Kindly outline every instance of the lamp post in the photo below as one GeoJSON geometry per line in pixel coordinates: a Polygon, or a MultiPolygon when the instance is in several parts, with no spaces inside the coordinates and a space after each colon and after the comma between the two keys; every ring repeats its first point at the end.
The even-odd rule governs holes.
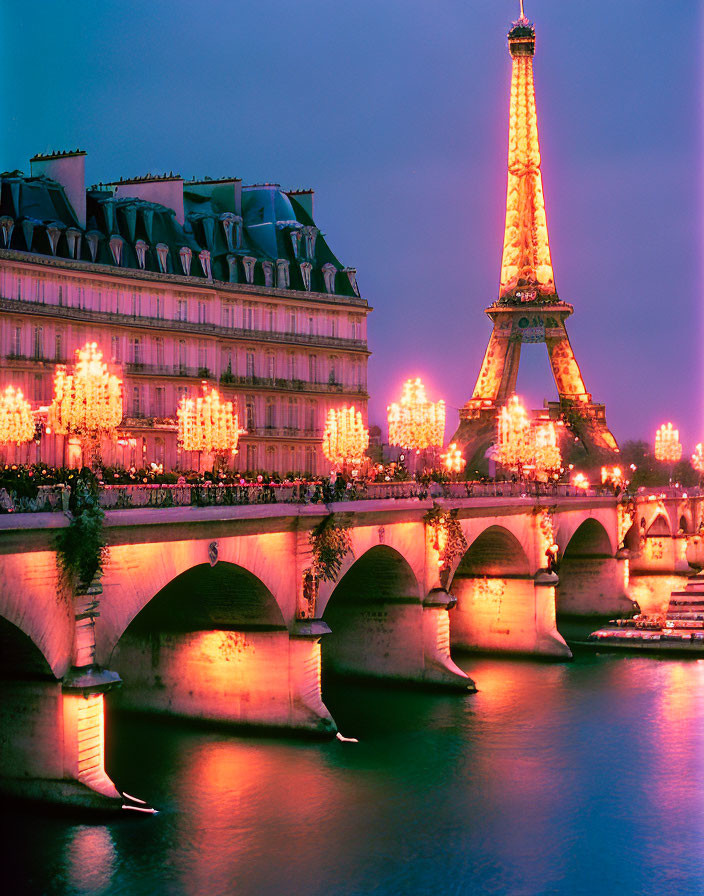
{"type": "Polygon", "coordinates": [[[691,461],[694,468],[699,474],[700,478],[700,485],[702,477],[704,477],[704,443],[698,443],[693,454],[692,453],[691,461]]]}
{"type": "Polygon", "coordinates": [[[178,441],[182,450],[199,452],[199,467],[202,452],[215,455],[214,468],[223,464],[228,456],[236,453],[240,433],[238,415],[232,402],[222,402],[216,389],[209,390],[204,387],[202,396],[194,400],[183,397],[177,409],[178,429],[178,441]]]}
{"type": "Polygon", "coordinates": [[[681,459],[682,453],[682,446],[679,440],[679,431],[673,428],[672,422],[666,424],[662,424],[656,433],[655,440],[655,456],[657,461],[667,464],[669,469],[669,478],[670,486],[672,483],[673,466],[681,459]]]}
{"type": "Polygon", "coordinates": [[[524,466],[533,462],[534,452],[532,443],[530,421],[527,413],[518,396],[513,395],[501,409],[498,418],[498,431],[497,460],[505,467],[510,470],[516,470],[521,478],[524,466]]]}
{"type": "Polygon", "coordinates": [[[80,439],[83,463],[87,463],[92,468],[100,464],[100,451],[101,441],[104,436],[113,437],[117,426],[121,423],[123,414],[122,383],[118,376],[110,373],[95,342],[86,344],[77,350],[73,373],[69,373],[64,365],[57,366],[54,382],[54,397],[48,413],[48,422],[56,433],[66,436],[75,435],[80,439]]]}
{"type": "Polygon", "coordinates": [[[364,454],[369,444],[369,431],[364,425],[361,412],[352,405],[329,410],[324,431],[322,448],[325,456],[330,462],[343,468],[348,464],[359,467],[363,462],[364,454]]]}
{"type": "Polygon", "coordinates": [[[14,444],[18,446],[31,441],[34,437],[35,427],[30,405],[24,398],[22,391],[10,385],[6,387],[4,393],[0,394],[0,445],[7,446],[14,444]]]}
{"type": "Polygon", "coordinates": [[[387,417],[389,429],[389,444],[419,453],[428,449],[440,448],[444,440],[445,418],[445,403],[442,399],[436,402],[429,401],[421,378],[407,380],[404,384],[400,403],[393,403],[387,407],[387,417]]]}

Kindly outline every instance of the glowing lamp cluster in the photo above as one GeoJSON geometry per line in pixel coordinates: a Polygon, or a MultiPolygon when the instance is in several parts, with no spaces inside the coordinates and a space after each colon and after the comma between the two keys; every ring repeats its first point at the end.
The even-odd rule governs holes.
{"type": "Polygon", "coordinates": [[[204,389],[204,394],[195,400],[183,397],[177,409],[178,429],[178,440],[183,450],[223,455],[236,453],[239,437],[239,424],[238,415],[232,402],[221,402],[218,391],[204,389]]]}
{"type": "Polygon", "coordinates": [[[691,461],[694,468],[700,475],[704,475],[704,443],[698,443],[693,454],[692,453],[691,461]]]}
{"type": "Polygon", "coordinates": [[[458,474],[464,470],[466,463],[461,451],[458,447],[456,443],[451,443],[446,452],[440,455],[441,463],[446,472],[458,474]]]}
{"type": "Polygon", "coordinates": [[[655,440],[655,456],[658,461],[669,464],[675,464],[681,459],[682,453],[682,446],[679,440],[679,431],[673,427],[672,422],[666,424],[662,424],[656,433],[655,440]]]}
{"type": "Polygon", "coordinates": [[[324,431],[322,448],[325,456],[331,463],[338,465],[353,464],[357,465],[361,464],[369,444],[369,433],[364,424],[361,412],[352,406],[329,410],[324,431]]]}
{"type": "Polygon", "coordinates": [[[425,388],[420,378],[406,380],[404,384],[400,403],[393,403],[387,407],[387,417],[389,429],[389,444],[413,450],[422,450],[433,447],[441,447],[444,441],[445,419],[446,413],[444,400],[433,402],[427,399],[425,388]]]}
{"type": "Polygon", "coordinates": [[[122,383],[118,376],[111,374],[103,360],[103,356],[96,343],[86,343],[83,348],[77,350],[73,373],[69,373],[64,365],[57,367],[54,382],[54,398],[49,409],[48,422],[57,433],[65,435],[77,435],[83,438],[97,438],[105,434],[112,434],[122,420],[123,412],[122,383]]]}
{"type": "Polygon", "coordinates": [[[553,422],[542,422],[534,426],[519,397],[514,394],[501,409],[498,418],[498,434],[497,461],[508,469],[516,469],[520,472],[525,467],[533,467],[538,474],[560,469],[561,456],[557,441],[556,431],[553,422]]]}
{"type": "Polygon", "coordinates": [[[35,427],[30,405],[24,398],[21,390],[9,385],[0,396],[0,444],[21,444],[33,440],[35,427]]]}
{"type": "Polygon", "coordinates": [[[602,484],[611,484],[619,487],[623,486],[625,481],[622,469],[618,466],[610,467],[603,466],[601,469],[601,480],[602,484]]]}

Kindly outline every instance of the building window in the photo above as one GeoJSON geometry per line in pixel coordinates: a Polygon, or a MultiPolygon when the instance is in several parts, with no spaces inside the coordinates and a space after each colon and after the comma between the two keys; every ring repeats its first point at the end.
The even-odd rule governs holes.
{"type": "Polygon", "coordinates": [[[316,355],[309,355],[309,383],[317,383],[317,370],[316,355]]]}
{"type": "Polygon", "coordinates": [[[165,389],[161,386],[155,387],[154,413],[156,417],[163,417],[165,412],[164,410],[165,406],[165,389]]]}
{"type": "Polygon", "coordinates": [[[267,355],[267,376],[269,380],[273,382],[275,378],[276,373],[275,356],[272,352],[267,355]]]}
{"type": "Polygon", "coordinates": [[[332,357],[330,359],[329,382],[331,384],[335,384],[339,382],[338,375],[338,362],[336,358],[332,357]]]}
{"type": "Polygon", "coordinates": [[[255,373],[255,359],[254,352],[248,351],[246,354],[246,377],[254,377],[255,373]]]}
{"type": "Polygon", "coordinates": [[[247,461],[247,470],[251,472],[255,472],[257,468],[257,446],[253,444],[248,444],[246,453],[247,461]]]}
{"type": "Polygon", "coordinates": [[[63,359],[62,344],[62,335],[59,331],[55,335],[55,341],[54,360],[60,363],[63,359]]]}
{"type": "Polygon", "coordinates": [[[207,323],[207,312],[206,303],[203,301],[198,301],[198,322],[202,324],[207,323]]]}
{"type": "Polygon", "coordinates": [[[332,338],[336,338],[338,334],[338,330],[337,319],[336,315],[332,315],[330,318],[330,335],[332,338]]]}
{"type": "Polygon", "coordinates": [[[33,353],[34,359],[41,359],[43,356],[43,327],[34,327],[33,340],[33,353]]]}
{"type": "Polygon", "coordinates": [[[21,327],[15,327],[13,331],[12,350],[13,355],[18,357],[22,354],[21,347],[21,327]]]}
{"type": "Polygon", "coordinates": [[[288,403],[288,427],[293,430],[298,430],[298,403],[297,399],[289,398],[288,403]]]}
{"type": "Polygon", "coordinates": [[[356,340],[361,340],[361,320],[357,317],[352,317],[351,320],[352,338],[356,340]]]}
{"type": "Polygon", "coordinates": [[[130,362],[136,365],[141,365],[142,361],[141,341],[141,337],[132,337],[130,340],[130,362]]]}
{"type": "Polygon", "coordinates": [[[291,335],[296,333],[296,313],[294,309],[290,309],[288,316],[288,331],[291,335]]]}
{"type": "Polygon", "coordinates": [[[61,284],[59,284],[58,287],[58,304],[59,306],[63,306],[63,288],[61,284]]]}
{"type": "Polygon", "coordinates": [[[287,357],[287,377],[291,382],[295,377],[295,355],[291,352],[287,357]]]}
{"type": "Polygon", "coordinates": [[[268,429],[272,429],[276,427],[276,413],[275,400],[272,398],[268,398],[266,406],[266,417],[265,424],[268,429]]]}
{"type": "Polygon", "coordinates": [[[246,411],[245,418],[245,426],[248,431],[252,432],[255,428],[255,409],[254,398],[250,396],[247,396],[245,410],[246,411]]]}
{"type": "Polygon", "coordinates": [[[274,324],[275,320],[274,313],[274,308],[268,308],[266,317],[267,327],[267,331],[272,332],[275,330],[274,324]]]}
{"type": "Polygon", "coordinates": [[[231,325],[231,309],[229,305],[224,305],[222,309],[222,326],[229,328],[231,325]]]}
{"type": "Polygon", "coordinates": [[[178,359],[179,375],[186,375],[187,361],[187,348],[185,340],[179,340],[178,349],[178,359]]]}
{"type": "Polygon", "coordinates": [[[163,319],[164,313],[164,305],[162,297],[160,295],[156,295],[155,300],[155,313],[157,319],[163,319]]]}
{"type": "Polygon", "coordinates": [[[133,417],[138,417],[142,416],[141,388],[139,386],[135,386],[133,389],[132,405],[133,413],[133,417]]]}
{"type": "Polygon", "coordinates": [[[120,340],[118,336],[111,336],[111,357],[113,361],[120,361],[120,340]]]}
{"type": "Polygon", "coordinates": [[[131,312],[133,317],[138,317],[141,313],[141,297],[137,292],[133,292],[131,296],[131,312]]]}
{"type": "Polygon", "coordinates": [[[252,304],[245,304],[243,310],[244,314],[243,327],[250,330],[254,328],[254,310],[252,304]]]}
{"type": "Polygon", "coordinates": [[[315,336],[315,318],[312,316],[308,316],[308,332],[310,336],[315,336]]]}
{"type": "Polygon", "coordinates": [[[198,359],[199,375],[203,375],[202,372],[207,370],[207,346],[202,343],[198,345],[198,359]]]}
{"type": "Polygon", "coordinates": [[[306,423],[305,428],[310,433],[314,432],[316,427],[317,410],[318,406],[316,401],[310,401],[307,403],[306,414],[306,423]]]}
{"type": "Polygon", "coordinates": [[[177,302],[177,320],[182,321],[187,321],[187,301],[183,299],[179,299],[177,302]]]}
{"type": "Polygon", "coordinates": [[[162,337],[156,337],[154,341],[155,347],[155,362],[158,367],[164,367],[164,341],[162,337]]]}
{"type": "Polygon", "coordinates": [[[310,446],[306,446],[305,453],[305,473],[310,476],[314,476],[316,472],[315,453],[314,448],[310,446]]]}

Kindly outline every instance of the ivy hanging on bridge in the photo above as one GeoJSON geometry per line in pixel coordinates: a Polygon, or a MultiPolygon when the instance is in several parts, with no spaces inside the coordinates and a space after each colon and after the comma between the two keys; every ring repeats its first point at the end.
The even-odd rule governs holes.
{"type": "Polygon", "coordinates": [[[55,541],[59,570],[65,584],[73,590],[79,587],[89,585],[97,575],[102,574],[109,552],[103,528],[104,512],[99,503],[100,486],[95,476],[89,469],[84,467],[82,471],[74,477],[69,477],[71,492],[69,503],[70,520],[69,525],[58,533],[55,541]]]}
{"type": "Polygon", "coordinates": [[[318,579],[325,581],[335,581],[341,569],[345,555],[351,550],[351,538],[348,525],[341,522],[335,518],[335,514],[331,513],[322,520],[312,531],[309,537],[309,542],[312,549],[312,558],[311,573],[318,579]]]}
{"type": "Polygon", "coordinates": [[[446,586],[453,563],[467,551],[468,545],[459,521],[457,509],[447,510],[436,504],[423,518],[427,528],[428,539],[432,548],[437,552],[440,569],[440,579],[442,587],[446,586]]]}

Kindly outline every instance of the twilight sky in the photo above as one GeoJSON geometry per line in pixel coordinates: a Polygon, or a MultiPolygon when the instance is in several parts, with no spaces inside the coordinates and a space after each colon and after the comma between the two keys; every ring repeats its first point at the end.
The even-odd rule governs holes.
{"type": "MultiPolygon", "coordinates": [[[[172,170],[186,177],[236,175],[248,183],[266,181],[316,189],[315,218],[342,263],[357,266],[361,291],[375,309],[370,318],[370,420],[385,424],[385,405],[398,397],[404,378],[421,374],[431,397],[448,401],[447,439],[455,429],[457,409],[471,394],[492,325],[482,311],[497,295],[503,229],[510,65],[505,34],[518,13],[518,0],[295,0],[259,0],[255,3],[170,0],[73,0],[69,2],[3,0],[0,23],[4,75],[0,81],[0,168],[29,170],[28,157],[39,151],[80,147],[87,150],[87,182],[172,170]]],[[[670,418],[680,428],[687,454],[704,436],[704,321],[702,293],[702,74],[697,54],[703,37],[701,0],[526,0],[526,12],[537,27],[535,77],[548,225],[558,294],[576,307],[567,327],[588,388],[607,408],[607,419],[616,438],[652,437],[657,424],[670,418]]],[[[534,406],[555,394],[544,346],[524,346],[518,388],[534,406]]]]}

